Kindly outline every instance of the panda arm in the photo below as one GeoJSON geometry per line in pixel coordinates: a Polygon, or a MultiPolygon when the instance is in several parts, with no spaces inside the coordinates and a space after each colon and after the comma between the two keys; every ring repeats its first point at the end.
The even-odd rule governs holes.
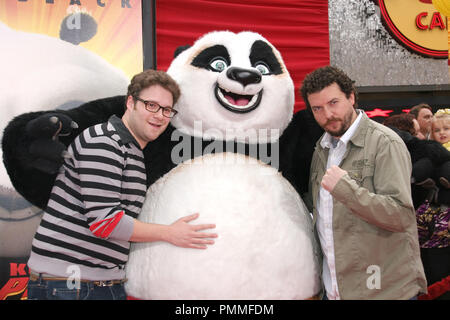
{"type": "Polygon", "coordinates": [[[56,175],[57,170],[62,163],[62,152],[82,130],[94,124],[104,122],[113,114],[120,116],[124,113],[124,95],[97,100],[86,103],[74,109],[68,110],[46,111],[27,113],[15,117],[7,126],[4,131],[2,141],[3,161],[8,174],[16,191],[32,204],[45,209],[56,175]],[[51,138],[53,134],[48,134],[49,129],[39,125],[56,115],[64,115],[69,117],[78,124],[78,128],[66,136],[59,136],[55,141],[51,138]],[[31,131],[29,125],[33,121],[38,121],[31,131]],[[34,150],[38,153],[29,152],[34,150]]]}
{"type": "Polygon", "coordinates": [[[323,129],[318,125],[310,111],[306,110],[301,110],[294,114],[293,118],[287,129],[283,133],[280,139],[280,170],[282,174],[293,186],[300,195],[305,194],[308,190],[308,185],[311,161],[316,141],[318,140],[323,133],[323,129]]]}
{"type": "Polygon", "coordinates": [[[78,129],[73,131],[71,135],[66,138],[60,136],[60,140],[67,146],[73,141],[75,137],[85,129],[91,126],[108,121],[111,115],[117,115],[120,119],[123,115],[125,110],[125,96],[116,96],[96,100],[85,103],[76,108],[65,111],[62,112],[78,124],[78,129]]]}
{"type": "Polygon", "coordinates": [[[180,141],[171,141],[172,134],[176,129],[169,123],[167,129],[155,140],[148,143],[144,150],[144,155],[146,163],[147,177],[147,185],[150,186],[151,185],[168,172],[179,164],[174,162],[174,158],[172,155],[172,151],[174,147],[180,141]]]}

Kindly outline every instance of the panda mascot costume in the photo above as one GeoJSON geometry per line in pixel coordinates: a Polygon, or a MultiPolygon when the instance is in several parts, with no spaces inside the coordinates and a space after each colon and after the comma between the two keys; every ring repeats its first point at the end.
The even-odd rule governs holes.
{"type": "MultiPolygon", "coordinates": [[[[138,220],[168,225],[185,214],[200,213],[199,223],[215,223],[219,238],[206,250],[191,250],[160,242],[133,244],[127,265],[127,294],[140,299],[307,299],[316,296],[320,290],[319,271],[319,249],[314,237],[312,219],[300,196],[307,188],[310,159],[314,144],[322,132],[308,112],[297,112],[293,118],[294,93],[293,82],[277,49],[261,35],[253,32],[234,33],[227,31],[215,31],[202,36],[190,47],[185,47],[177,53],[167,72],[180,84],[181,96],[175,107],[178,112],[165,132],[156,140],[148,144],[144,151],[148,173],[148,193],[138,220]]],[[[28,200],[39,207],[45,207],[57,171],[62,161],[60,154],[76,135],[89,126],[106,121],[111,114],[123,115],[124,95],[92,101],[72,110],[27,113],[16,117],[5,130],[3,141],[4,162],[15,188],[28,200]],[[57,140],[51,138],[61,125],[61,134],[57,140]],[[71,121],[78,123],[78,129],[72,129],[71,121]]]]}

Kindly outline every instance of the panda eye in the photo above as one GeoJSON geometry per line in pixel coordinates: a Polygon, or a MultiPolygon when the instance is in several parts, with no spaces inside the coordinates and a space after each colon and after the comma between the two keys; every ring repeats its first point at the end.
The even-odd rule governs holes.
{"type": "Polygon", "coordinates": [[[219,57],[221,58],[214,58],[209,64],[210,67],[212,71],[221,72],[227,68],[228,66],[227,61],[223,58],[219,57]]]}
{"type": "Polygon", "coordinates": [[[263,75],[267,75],[271,73],[271,72],[268,66],[263,62],[258,62],[255,64],[255,68],[263,75]]]}

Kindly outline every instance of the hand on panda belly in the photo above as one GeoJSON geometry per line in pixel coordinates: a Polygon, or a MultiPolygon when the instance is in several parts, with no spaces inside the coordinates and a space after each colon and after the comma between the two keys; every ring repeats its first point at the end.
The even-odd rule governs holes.
{"type": "Polygon", "coordinates": [[[179,219],[170,225],[164,225],[148,223],[145,223],[135,219],[133,233],[130,239],[131,242],[144,242],[165,241],[179,247],[185,248],[202,249],[206,249],[208,245],[214,244],[214,240],[210,239],[219,237],[216,233],[199,232],[202,230],[216,228],[215,224],[203,224],[193,225],[188,223],[200,217],[198,213],[186,216],[179,219]]]}
{"type": "Polygon", "coordinates": [[[198,218],[199,214],[198,213],[191,215],[180,218],[168,227],[170,230],[167,234],[167,241],[175,245],[180,247],[189,248],[206,249],[208,244],[214,244],[214,240],[208,239],[206,238],[217,238],[218,235],[214,233],[210,233],[200,232],[202,230],[216,228],[215,224],[205,224],[193,225],[189,224],[189,222],[198,218]]]}

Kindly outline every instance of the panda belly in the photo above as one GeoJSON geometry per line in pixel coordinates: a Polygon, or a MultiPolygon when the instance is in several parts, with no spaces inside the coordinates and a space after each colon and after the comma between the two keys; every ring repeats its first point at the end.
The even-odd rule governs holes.
{"type": "Polygon", "coordinates": [[[184,215],[200,212],[200,217],[191,223],[216,223],[216,230],[205,230],[219,233],[215,243],[204,250],[182,248],[163,242],[133,244],[128,263],[126,288],[128,295],[142,299],[305,299],[314,296],[319,290],[317,247],[314,241],[311,217],[304,204],[292,186],[273,168],[255,160],[238,154],[224,153],[200,157],[178,166],[152,185],[149,190],[139,218],[142,221],[169,225],[184,215]]]}

